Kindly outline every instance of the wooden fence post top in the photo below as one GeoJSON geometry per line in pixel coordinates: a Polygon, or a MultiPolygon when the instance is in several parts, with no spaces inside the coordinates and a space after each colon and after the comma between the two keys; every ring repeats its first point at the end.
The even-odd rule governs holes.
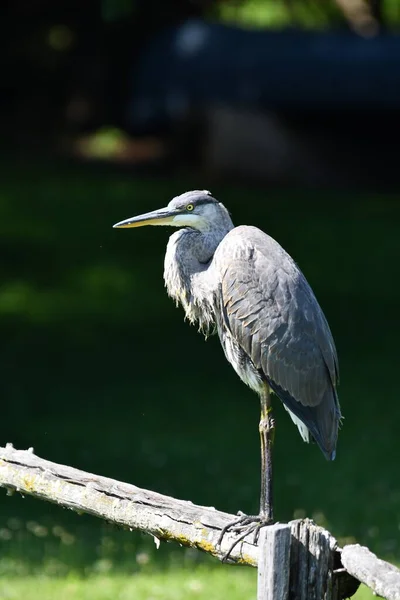
{"type": "Polygon", "coordinates": [[[259,537],[258,585],[258,589],[257,600],[287,600],[289,589],[290,557],[291,533],[291,528],[289,524],[275,524],[261,529],[259,537]]]}
{"type": "Polygon", "coordinates": [[[260,533],[259,544],[258,589],[258,600],[338,600],[349,597],[355,593],[359,584],[343,568],[340,562],[340,551],[335,538],[326,530],[318,526],[310,519],[294,520],[288,524],[278,524],[262,528],[260,533]]]}

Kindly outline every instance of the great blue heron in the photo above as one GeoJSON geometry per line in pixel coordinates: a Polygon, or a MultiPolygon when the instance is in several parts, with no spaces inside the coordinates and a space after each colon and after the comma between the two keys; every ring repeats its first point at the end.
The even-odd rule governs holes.
{"type": "Polygon", "coordinates": [[[189,320],[206,332],[216,327],[226,357],[242,380],[259,395],[261,402],[261,417],[259,427],[261,442],[261,480],[260,513],[256,516],[243,515],[225,529],[243,532],[239,539],[273,520],[271,455],[274,425],[271,413],[270,390],[280,398],[305,441],[315,440],[327,459],[334,460],[341,412],[336,391],[338,379],[338,362],[335,346],[329,326],[311,288],[295,262],[275,240],[256,227],[248,226],[234,227],[227,209],[206,190],[194,190],[176,197],[164,208],[119,222],[113,227],[126,228],[148,225],[166,225],[181,228],[169,237],[164,264],[164,279],[168,293],[177,303],[181,303],[189,320]]]}

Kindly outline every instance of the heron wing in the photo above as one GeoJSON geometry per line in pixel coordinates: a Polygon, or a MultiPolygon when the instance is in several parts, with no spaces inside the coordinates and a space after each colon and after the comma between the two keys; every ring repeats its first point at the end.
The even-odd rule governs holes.
{"type": "Polygon", "coordinates": [[[335,346],[329,327],[320,307],[307,281],[295,263],[277,242],[255,227],[237,227],[226,236],[217,251],[216,261],[221,277],[221,306],[224,324],[256,368],[266,379],[288,409],[306,425],[326,455],[333,456],[340,413],[335,387],[338,377],[338,364],[335,346]]]}

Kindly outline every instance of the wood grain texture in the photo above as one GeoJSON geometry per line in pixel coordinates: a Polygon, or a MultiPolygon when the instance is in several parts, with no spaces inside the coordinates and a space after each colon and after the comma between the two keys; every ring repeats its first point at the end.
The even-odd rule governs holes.
{"type": "Polygon", "coordinates": [[[292,521],[291,571],[290,580],[290,598],[298,600],[336,600],[341,597],[339,586],[334,580],[335,563],[337,546],[337,542],[329,532],[317,526],[309,519],[292,521]]]}
{"type": "Polygon", "coordinates": [[[291,534],[291,528],[289,524],[276,524],[262,529],[259,538],[259,543],[258,586],[257,600],[288,600],[289,588],[290,558],[291,534]]]}

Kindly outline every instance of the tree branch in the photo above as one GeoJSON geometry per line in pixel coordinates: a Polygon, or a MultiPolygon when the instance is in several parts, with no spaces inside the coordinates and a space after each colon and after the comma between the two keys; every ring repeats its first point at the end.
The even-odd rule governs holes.
{"type": "Polygon", "coordinates": [[[400,570],[396,567],[387,562],[380,559],[367,548],[356,544],[354,545],[346,545],[342,551],[342,563],[349,573],[372,589],[374,593],[389,600],[400,600],[400,570]]]}
{"type": "MultiPolygon", "coordinates": [[[[108,478],[90,474],[68,466],[61,465],[42,459],[34,454],[32,449],[25,451],[15,450],[11,444],[7,444],[6,448],[0,447],[0,486],[7,488],[9,494],[16,491],[64,506],[76,511],[89,513],[120,526],[144,531],[159,539],[177,542],[182,545],[193,547],[206,552],[221,560],[235,539],[235,534],[228,533],[224,536],[221,547],[217,546],[218,539],[223,527],[234,520],[235,516],[219,511],[212,507],[197,506],[191,502],[176,499],[108,478]]],[[[258,547],[253,544],[251,536],[249,540],[245,539],[243,543],[236,546],[230,556],[229,562],[242,565],[257,566],[258,558],[258,547]]]]}

